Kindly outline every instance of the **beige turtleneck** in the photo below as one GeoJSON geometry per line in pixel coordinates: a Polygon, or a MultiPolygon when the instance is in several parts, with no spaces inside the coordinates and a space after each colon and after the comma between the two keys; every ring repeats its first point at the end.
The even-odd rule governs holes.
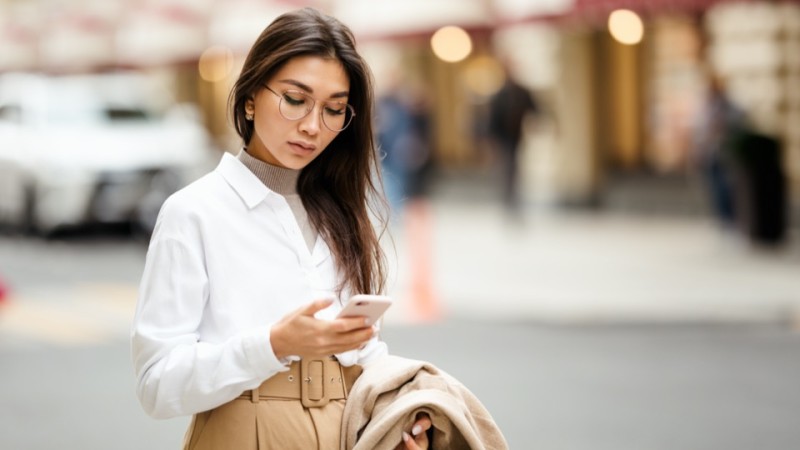
{"type": "Polygon", "coordinates": [[[247,153],[246,149],[242,149],[237,157],[249,170],[271,190],[281,195],[285,198],[297,221],[309,250],[313,249],[317,236],[317,232],[309,221],[308,216],[297,190],[297,182],[301,171],[272,165],[255,158],[247,153]]]}

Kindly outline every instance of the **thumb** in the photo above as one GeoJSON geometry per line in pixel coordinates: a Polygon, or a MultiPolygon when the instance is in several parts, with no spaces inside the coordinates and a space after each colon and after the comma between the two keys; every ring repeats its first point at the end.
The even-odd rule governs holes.
{"type": "Polygon", "coordinates": [[[327,298],[329,299],[322,299],[316,300],[301,308],[300,311],[300,315],[309,316],[313,316],[317,312],[326,308],[333,303],[333,299],[327,298]]]}

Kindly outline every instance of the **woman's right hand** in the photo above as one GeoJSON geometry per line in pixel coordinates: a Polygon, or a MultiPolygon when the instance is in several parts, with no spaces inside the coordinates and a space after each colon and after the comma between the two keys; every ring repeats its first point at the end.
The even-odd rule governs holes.
{"type": "Polygon", "coordinates": [[[431,430],[432,424],[430,417],[427,413],[418,413],[410,433],[405,431],[402,432],[402,442],[394,450],[426,450],[430,447],[429,436],[429,432],[434,432],[431,430]]]}
{"type": "Polygon", "coordinates": [[[311,356],[327,356],[359,348],[365,344],[374,335],[375,330],[367,324],[365,317],[357,317],[339,318],[331,321],[316,319],[313,315],[333,304],[333,300],[327,299],[315,301],[294,311],[283,318],[272,326],[270,338],[273,351],[277,358],[283,358],[290,355],[311,356]]]}

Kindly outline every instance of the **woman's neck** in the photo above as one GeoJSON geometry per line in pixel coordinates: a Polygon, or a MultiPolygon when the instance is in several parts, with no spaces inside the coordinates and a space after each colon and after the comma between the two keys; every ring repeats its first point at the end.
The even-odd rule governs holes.
{"type": "Polygon", "coordinates": [[[282,195],[288,195],[297,194],[297,181],[301,170],[289,169],[269,164],[254,157],[248,153],[246,147],[240,151],[237,158],[271,190],[282,195]]]}

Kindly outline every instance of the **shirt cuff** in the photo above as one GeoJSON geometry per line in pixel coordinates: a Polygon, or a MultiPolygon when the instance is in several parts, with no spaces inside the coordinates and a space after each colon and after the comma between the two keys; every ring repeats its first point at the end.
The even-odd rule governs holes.
{"type": "Polygon", "coordinates": [[[292,362],[300,361],[301,357],[297,355],[290,355],[288,356],[283,358],[279,358],[278,361],[280,361],[283,365],[288,367],[292,362]]]}
{"type": "Polygon", "coordinates": [[[364,365],[379,359],[389,353],[387,344],[383,341],[377,338],[373,338],[364,349],[359,352],[358,357],[359,357],[358,364],[364,365]]]}
{"type": "Polygon", "coordinates": [[[288,370],[287,363],[281,361],[292,357],[278,359],[275,355],[271,346],[270,336],[271,326],[268,326],[256,328],[245,332],[242,337],[242,342],[245,355],[248,361],[259,377],[267,377],[276,372],[280,372],[288,370]]]}

